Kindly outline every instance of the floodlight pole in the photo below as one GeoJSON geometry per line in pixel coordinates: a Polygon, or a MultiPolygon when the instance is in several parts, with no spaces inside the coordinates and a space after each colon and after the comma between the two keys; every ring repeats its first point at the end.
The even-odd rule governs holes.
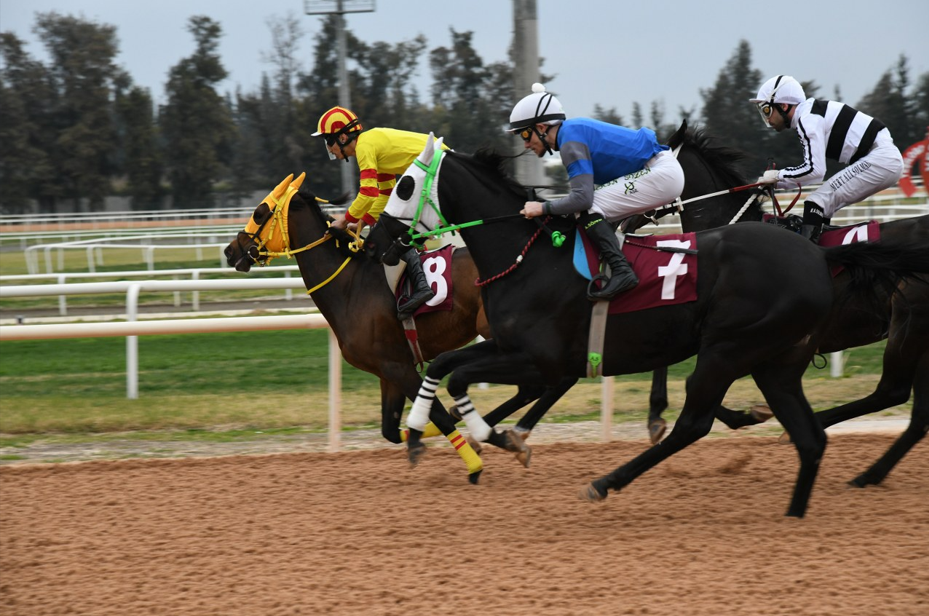
{"type": "MultiPolygon", "coordinates": [[[[346,65],[347,51],[344,14],[351,12],[372,12],[376,9],[374,0],[304,0],[305,14],[310,15],[335,14],[338,63],[338,76],[339,84],[338,105],[351,110],[350,91],[346,65]]],[[[342,189],[343,193],[351,193],[356,190],[358,185],[355,175],[355,166],[350,164],[343,164],[341,170],[342,189]]]]}
{"type": "MultiPolygon", "coordinates": [[[[338,0],[338,12],[336,16],[338,61],[339,75],[339,105],[351,110],[350,91],[347,73],[346,62],[347,48],[346,44],[345,23],[342,0],[338,0]]],[[[349,194],[357,185],[355,178],[354,166],[346,163],[342,165],[341,177],[343,194],[349,194]]]]}
{"type": "MultiPolygon", "coordinates": [[[[513,0],[513,14],[514,18],[513,43],[515,64],[514,69],[514,87],[515,95],[513,103],[530,94],[532,84],[540,80],[538,41],[538,24],[536,0],[513,0]]],[[[545,180],[542,161],[529,152],[515,159],[515,169],[516,177],[523,185],[532,186],[550,184],[545,180]]],[[[514,146],[516,155],[525,152],[522,140],[514,140],[518,142],[514,146]]]]}

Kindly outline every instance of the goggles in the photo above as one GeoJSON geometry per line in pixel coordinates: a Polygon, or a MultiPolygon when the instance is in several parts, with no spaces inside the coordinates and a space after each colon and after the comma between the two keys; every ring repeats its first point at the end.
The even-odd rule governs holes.
{"type": "Polygon", "coordinates": [[[517,133],[523,140],[525,143],[529,143],[531,141],[532,137],[535,133],[533,127],[528,127],[523,129],[517,133]]]}
{"type": "Polygon", "coordinates": [[[757,108],[764,122],[767,127],[771,128],[770,119],[774,111],[774,107],[772,103],[768,102],[760,102],[756,104],[757,108]]]}
{"type": "Polygon", "coordinates": [[[327,155],[330,160],[335,160],[337,159],[335,155],[331,150],[331,148],[336,142],[338,138],[334,135],[327,134],[323,135],[325,143],[325,147],[327,155]]]}

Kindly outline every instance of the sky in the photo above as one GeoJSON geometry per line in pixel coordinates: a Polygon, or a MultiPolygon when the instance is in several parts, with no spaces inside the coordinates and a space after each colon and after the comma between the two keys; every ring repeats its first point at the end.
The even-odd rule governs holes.
{"type": "MultiPolygon", "coordinates": [[[[742,39],[751,43],[753,64],[766,77],[784,73],[820,85],[819,96],[832,98],[838,85],[843,100],[853,105],[872,89],[884,72],[895,67],[900,54],[908,56],[911,81],[929,70],[929,0],[808,0],[802,3],[713,0],[670,0],[626,2],[621,0],[537,0],[539,52],[544,59],[542,72],[555,76],[546,86],[557,95],[569,117],[591,115],[596,104],[630,118],[634,102],[639,102],[647,120],[653,100],[664,106],[666,122],[677,120],[679,108],[702,110],[701,89],[710,88],[742,39]]],[[[267,18],[294,17],[306,33],[299,46],[306,71],[312,67],[313,37],[321,31],[321,17],[305,15],[303,0],[262,0],[258,3],[229,0],[0,0],[0,30],[11,31],[28,43],[27,51],[38,59],[48,59],[32,31],[36,12],[54,11],[117,27],[120,52],[116,61],[159,102],[164,102],[164,87],[170,67],[194,52],[194,40],[185,27],[190,16],[204,14],[219,22],[224,32],[218,50],[229,76],[219,87],[220,91],[256,90],[263,72],[272,72],[261,56],[272,48],[267,18]]],[[[506,61],[513,30],[513,4],[504,0],[375,0],[376,12],[346,15],[348,30],[364,40],[398,43],[422,34],[427,38],[427,49],[451,45],[450,29],[473,32],[472,44],[485,63],[506,61]]],[[[431,80],[425,58],[414,82],[424,100],[429,100],[431,80]]]]}

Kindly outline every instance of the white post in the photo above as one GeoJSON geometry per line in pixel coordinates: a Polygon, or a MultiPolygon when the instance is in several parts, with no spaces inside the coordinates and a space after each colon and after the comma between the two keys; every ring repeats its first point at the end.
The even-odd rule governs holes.
{"type": "Polygon", "coordinates": [[[837,351],[830,354],[830,376],[834,378],[840,378],[843,376],[844,368],[844,357],[842,351],[837,351]]]}
{"type": "Polygon", "coordinates": [[[340,448],[340,441],[341,423],[340,418],[341,396],[341,364],[342,358],[337,338],[330,327],[329,332],[329,445],[329,452],[338,452],[340,448]]]}
{"type": "Polygon", "coordinates": [[[86,253],[88,269],[88,272],[93,273],[97,270],[95,268],[94,251],[94,247],[91,245],[86,248],[86,253]]]}
{"type": "Polygon", "coordinates": [[[608,442],[612,440],[613,399],[614,397],[614,380],[612,376],[601,376],[602,383],[601,392],[601,441],[608,442]]]}
{"type": "MultiPolygon", "coordinates": [[[[62,317],[67,315],[66,295],[62,294],[59,297],[59,313],[62,317]]],[[[66,275],[62,274],[58,276],[58,284],[63,285],[66,281],[66,275]]]]}
{"type": "MultiPolygon", "coordinates": [[[[199,312],[199,291],[195,289],[192,293],[192,308],[194,312],[199,312]]],[[[199,270],[197,270],[192,272],[192,280],[195,281],[199,279],[199,270]]]]}
{"type": "MultiPolygon", "coordinates": [[[[293,299],[293,289],[289,288],[285,290],[285,300],[289,301],[293,299]]],[[[285,272],[285,278],[291,278],[291,273],[292,272],[289,271],[285,272]]]]}
{"type": "MultiPolygon", "coordinates": [[[[138,336],[126,336],[127,392],[127,399],[138,399],[138,336]]],[[[127,321],[132,322],[137,320],[137,313],[138,297],[141,286],[140,284],[131,284],[127,291],[127,321]]]]}

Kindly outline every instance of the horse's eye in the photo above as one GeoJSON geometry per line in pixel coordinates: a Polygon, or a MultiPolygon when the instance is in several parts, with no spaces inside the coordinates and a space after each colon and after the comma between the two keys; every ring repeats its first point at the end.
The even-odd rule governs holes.
{"type": "Polygon", "coordinates": [[[404,201],[408,201],[412,197],[415,186],[415,180],[410,176],[403,176],[397,185],[395,193],[396,192],[397,196],[404,201]]]}
{"type": "Polygon", "coordinates": [[[258,225],[262,225],[271,215],[271,211],[268,205],[263,203],[258,206],[254,212],[252,217],[254,222],[258,225]]]}

